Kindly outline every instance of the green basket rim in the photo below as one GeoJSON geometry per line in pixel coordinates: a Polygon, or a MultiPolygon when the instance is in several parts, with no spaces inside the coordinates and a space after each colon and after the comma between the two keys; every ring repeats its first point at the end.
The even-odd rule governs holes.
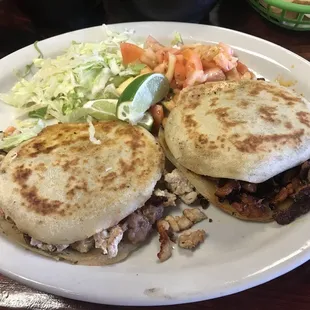
{"type": "Polygon", "coordinates": [[[272,6],[274,6],[284,10],[292,11],[300,13],[304,13],[306,14],[310,13],[310,5],[299,4],[287,2],[285,2],[281,0],[262,0],[266,3],[272,6]]]}

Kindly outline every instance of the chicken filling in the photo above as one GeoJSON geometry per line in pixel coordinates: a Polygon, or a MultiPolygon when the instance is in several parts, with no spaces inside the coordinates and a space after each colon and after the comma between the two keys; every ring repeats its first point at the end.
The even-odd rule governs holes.
{"type": "Polygon", "coordinates": [[[188,205],[193,203],[197,198],[198,194],[195,190],[194,188],[184,176],[176,169],[174,169],[171,173],[167,173],[164,178],[167,185],[167,187],[170,191],[170,192],[179,197],[184,203],[188,205]]]}
{"type": "Polygon", "coordinates": [[[53,245],[44,243],[33,238],[30,239],[30,245],[49,252],[61,252],[70,247],[71,248],[82,253],[86,253],[95,248],[101,249],[103,254],[108,256],[110,258],[117,257],[120,242],[124,239],[133,244],[138,244],[144,242],[151,232],[156,221],[162,218],[164,209],[163,205],[168,199],[165,197],[152,196],[148,202],[141,208],[130,215],[124,220],[117,225],[107,230],[103,230],[88,238],[68,245],[53,245]]]}
{"type": "MultiPolygon", "coordinates": [[[[176,206],[176,201],[178,197],[186,204],[192,204],[197,198],[197,193],[191,184],[181,175],[177,169],[165,174],[164,180],[168,189],[156,189],[151,197],[144,206],[133,213],[126,218],[117,225],[107,230],[103,230],[88,238],[71,244],[63,245],[53,245],[44,243],[33,238],[30,239],[30,245],[49,252],[61,252],[68,248],[71,248],[81,253],[86,253],[96,248],[102,250],[102,253],[110,258],[116,257],[118,253],[120,241],[124,240],[133,244],[138,244],[145,241],[153,229],[154,224],[163,217],[165,207],[171,207],[176,206]]],[[[187,218],[185,219],[192,225],[194,224],[187,218]]],[[[182,226],[180,220],[178,225],[182,226]]],[[[171,221],[172,218],[167,219],[171,221]]]]}

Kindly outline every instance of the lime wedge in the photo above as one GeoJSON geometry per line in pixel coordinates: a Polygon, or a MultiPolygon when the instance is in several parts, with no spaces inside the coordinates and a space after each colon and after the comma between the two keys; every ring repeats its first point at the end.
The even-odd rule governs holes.
{"type": "Polygon", "coordinates": [[[151,131],[153,123],[154,123],[154,119],[153,118],[149,112],[146,112],[143,117],[138,123],[138,125],[142,126],[143,127],[149,131],[151,131]]]}
{"type": "Polygon", "coordinates": [[[115,99],[100,99],[96,100],[88,101],[88,102],[84,104],[83,108],[87,109],[88,113],[93,117],[98,120],[111,120],[116,119],[117,103],[118,101],[115,99]]]}
{"type": "Polygon", "coordinates": [[[117,109],[117,115],[118,119],[129,122],[130,107],[129,107],[132,103],[132,101],[127,101],[119,103],[118,102],[117,109]]]}
{"type": "MultiPolygon", "coordinates": [[[[122,102],[122,103],[118,105],[118,119],[120,119],[124,121],[129,122],[128,116],[129,114],[129,107],[132,102],[130,101],[128,102],[122,102]]],[[[150,113],[149,112],[145,112],[142,118],[137,123],[137,125],[139,125],[143,127],[149,131],[151,131],[154,120],[150,113]]]]}
{"type": "Polygon", "coordinates": [[[168,79],[162,74],[156,73],[148,73],[140,76],[133,80],[125,89],[121,95],[118,100],[117,110],[116,114],[119,119],[130,122],[131,123],[136,124],[143,118],[145,113],[153,104],[157,103],[163,99],[168,93],[170,87],[168,79]]]}

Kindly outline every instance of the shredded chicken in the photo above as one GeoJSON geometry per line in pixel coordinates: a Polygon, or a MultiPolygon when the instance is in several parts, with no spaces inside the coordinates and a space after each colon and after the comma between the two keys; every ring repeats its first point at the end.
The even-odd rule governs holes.
{"type": "Polygon", "coordinates": [[[159,234],[160,250],[157,255],[158,259],[159,257],[160,262],[164,262],[172,256],[172,246],[171,241],[169,237],[169,232],[170,226],[168,222],[164,220],[159,220],[157,223],[157,229],[159,234]]]}
{"type": "Polygon", "coordinates": [[[123,231],[121,227],[117,225],[111,230],[110,235],[108,241],[108,256],[111,258],[116,257],[118,253],[118,246],[123,237],[123,231]]]}
{"type": "Polygon", "coordinates": [[[81,253],[86,253],[90,251],[95,246],[95,242],[93,237],[91,237],[84,240],[76,242],[72,244],[71,245],[72,248],[81,253]]]}
{"type": "Polygon", "coordinates": [[[195,191],[191,191],[193,192],[186,193],[188,194],[180,195],[181,200],[186,204],[189,205],[193,203],[197,199],[198,193],[195,191]]]}
{"type": "Polygon", "coordinates": [[[125,231],[127,234],[127,240],[133,244],[137,244],[145,241],[147,237],[152,230],[152,225],[162,217],[164,209],[163,205],[157,205],[147,204],[140,209],[133,213],[123,222],[107,230],[103,230],[90,237],[80,241],[75,242],[69,245],[61,246],[55,246],[50,244],[46,244],[36,240],[32,239],[31,245],[51,252],[56,251],[60,252],[69,246],[73,249],[81,253],[86,253],[95,248],[101,249],[103,254],[108,256],[110,258],[116,257],[118,253],[118,248],[119,244],[123,238],[125,231]]]}
{"type": "Polygon", "coordinates": [[[68,245],[53,245],[44,243],[33,238],[31,238],[30,243],[30,245],[36,247],[45,251],[54,252],[61,252],[70,246],[68,245]]]}
{"type": "Polygon", "coordinates": [[[175,216],[175,217],[170,215],[165,218],[165,220],[169,223],[171,228],[174,232],[178,232],[186,230],[192,227],[194,224],[199,222],[207,218],[207,217],[204,212],[197,208],[191,208],[189,209],[185,209],[183,212],[183,216],[175,216]]]}
{"type": "Polygon", "coordinates": [[[179,171],[175,168],[171,173],[167,173],[164,178],[167,184],[168,189],[174,194],[180,197],[180,198],[184,203],[188,205],[192,203],[196,200],[198,195],[194,188],[185,177],[181,175],[179,171]]]}
{"type": "Polygon", "coordinates": [[[93,236],[95,243],[95,248],[101,248],[103,252],[103,254],[108,254],[107,249],[107,242],[109,235],[107,230],[102,230],[102,231],[98,233],[93,236]]]}
{"type": "Polygon", "coordinates": [[[165,180],[168,184],[168,188],[171,189],[172,192],[177,195],[182,195],[189,192],[193,191],[193,188],[185,177],[183,177],[177,169],[174,169],[171,173],[167,173],[164,178],[165,178],[165,180]]]}
{"type": "Polygon", "coordinates": [[[180,235],[178,240],[178,244],[181,248],[188,249],[193,249],[197,247],[200,243],[204,242],[206,236],[206,232],[203,230],[197,230],[195,231],[189,231],[185,232],[180,235]]]}
{"type": "Polygon", "coordinates": [[[199,222],[207,218],[206,214],[203,212],[198,208],[188,208],[183,211],[183,214],[194,224],[199,222]]]}
{"type": "Polygon", "coordinates": [[[94,235],[95,245],[96,248],[101,248],[104,254],[108,255],[109,259],[117,256],[118,252],[118,246],[123,237],[123,233],[124,233],[123,229],[118,225],[116,225],[108,232],[104,230],[94,235]]]}
{"type": "Polygon", "coordinates": [[[175,232],[179,232],[188,229],[193,226],[193,224],[187,217],[183,216],[174,216],[176,217],[171,216],[167,216],[165,219],[170,225],[172,230],[175,232]]]}
{"type": "Polygon", "coordinates": [[[177,198],[175,194],[171,193],[167,190],[163,190],[157,189],[154,191],[154,195],[160,197],[164,197],[168,199],[163,203],[164,208],[165,207],[176,206],[176,200],[177,198]]]}

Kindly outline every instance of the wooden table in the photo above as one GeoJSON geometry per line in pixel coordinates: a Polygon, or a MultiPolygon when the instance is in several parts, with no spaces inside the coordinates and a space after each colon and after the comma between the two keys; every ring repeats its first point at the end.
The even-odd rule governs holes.
{"type": "MultiPolygon", "coordinates": [[[[233,295],[218,299],[192,304],[168,307],[171,309],[190,310],[200,309],[231,310],[237,309],[242,310],[279,310],[310,310],[310,261],[295,270],[279,278],[258,287],[233,295]]],[[[310,32],[293,32],[279,28],[260,18],[247,4],[244,0],[225,0],[210,20],[222,26],[245,32],[268,40],[283,46],[310,61],[310,32]]],[[[0,309],[83,309],[87,310],[104,309],[120,309],[121,307],[104,306],[75,301],[57,297],[34,290],[0,275],[0,309]]],[[[0,57],[43,37],[56,34],[52,29],[41,32],[33,29],[30,20],[18,14],[13,5],[4,0],[0,5],[0,57]]]]}

